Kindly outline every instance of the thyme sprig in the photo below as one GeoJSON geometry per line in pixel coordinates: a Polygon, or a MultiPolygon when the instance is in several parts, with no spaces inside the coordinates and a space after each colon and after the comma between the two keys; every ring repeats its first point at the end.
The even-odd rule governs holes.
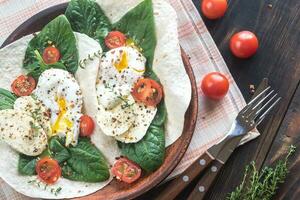
{"type": "Polygon", "coordinates": [[[296,148],[295,146],[291,145],[289,148],[287,156],[282,160],[278,161],[278,162],[274,168],[268,167],[263,168],[263,169],[260,173],[255,166],[255,163],[253,162],[248,166],[246,167],[245,171],[244,176],[240,185],[232,192],[228,195],[227,200],[270,200],[275,194],[278,187],[280,183],[283,183],[288,173],[288,158],[295,152],[296,148]]]}

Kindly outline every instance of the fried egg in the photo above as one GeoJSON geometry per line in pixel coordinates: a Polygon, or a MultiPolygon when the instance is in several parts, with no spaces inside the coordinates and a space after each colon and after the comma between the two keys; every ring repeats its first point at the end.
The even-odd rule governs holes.
{"type": "Polygon", "coordinates": [[[131,94],[132,89],[136,81],[143,76],[146,68],[146,58],[135,48],[126,46],[128,47],[122,47],[111,50],[101,57],[98,79],[96,86],[98,101],[99,104],[97,118],[97,123],[105,134],[114,137],[121,142],[130,143],[137,142],[143,138],[147,131],[147,130],[155,116],[157,109],[152,107],[148,107],[135,101],[131,94]]]}
{"type": "Polygon", "coordinates": [[[51,124],[51,136],[57,135],[66,137],[66,146],[71,144],[76,146],[79,133],[80,118],[82,115],[82,106],[83,102],[80,87],[74,77],[68,72],[64,70],[58,69],[50,69],[43,72],[40,77],[36,88],[32,94],[45,105],[50,111],[51,116],[50,120],[51,124]]]}

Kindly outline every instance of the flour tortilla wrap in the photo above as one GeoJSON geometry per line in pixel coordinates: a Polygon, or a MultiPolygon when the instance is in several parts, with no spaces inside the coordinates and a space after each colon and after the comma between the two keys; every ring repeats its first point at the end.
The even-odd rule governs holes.
{"type": "MultiPolygon", "coordinates": [[[[70,198],[84,196],[95,192],[107,185],[112,180],[112,175],[108,181],[97,183],[89,183],[72,181],[61,177],[54,186],[48,186],[45,191],[43,183],[39,188],[35,182],[31,183],[28,183],[29,181],[36,180],[36,176],[23,176],[18,173],[18,164],[19,154],[7,145],[4,143],[0,143],[0,177],[17,191],[27,196],[35,198],[53,199],[70,198]],[[51,190],[52,188],[55,190],[61,187],[62,188],[60,192],[55,195],[51,190]]],[[[22,74],[26,74],[22,67],[23,59],[29,42],[33,37],[32,35],[28,35],[11,44],[0,50],[0,71],[3,75],[0,79],[0,88],[10,90],[10,85],[15,78],[22,74]]],[[[84,105],[85,113],[94,117],[94,102],[98,102],[94,98],[95,93],[90,85],[95,84],[95,78],[90,74],[97,74],[99,67],[99,60],[96,59],[87,63],[84,69],[78,68],[76,74],[76,78],[82,90],[84,98],[84,105]]],[[[105,135],[97,127],[92,137],[92,141],[106,157],[110,164],[112,163],[116,156],[120,155],[118,147],[113,139],[105,135]]],[[[83,34],[75,33],[77,40],[80,60],[87,58],[88,54],[101,50],[100,45],[93,39],[83,34]]]]}
{"type": "MultiPolygon", "coordinates": [[[[168,146],[175,142],[181,135],[183,130],[185,113],[189,105],[191,98],[191,86],[189,78],[186,72],[182,61],[179,43],[177,25],[177,14],[171,5],[164,0],[152,0],[153,5],[156,33],[157,43],[154,57],[153,70],[159,78],[164,88],[164,98],[167,111],[167,120],[165,124],[166,130],[165,132],[166,146],[168,146]]],[[[128,0],[124,1],[114,0],[97,0],[98,3],[113,23],[118,21],[123,15],[143,1],[144,0],[128,0]]]]}
{"type": "MultiPolygon", "coordinates": [[[[154,59],[153,68],[164,87],[165,99],[168,115],[166,126],[166,145],[168,146],[178,139],[182,133],[184,121],[184,115],[189,104],[191,96],[191,88],[189,79],[185,71],[182,61],[177,32],[177,27],[176,14],[172,7],[164,1],[160,0],[153,1],[155,19],[157,34],[157,45],[154,59]]],[[[29,181],[36,180],[36,176],[23,176],[19,175],[17,170],[19,154],[7,145],[0,142],[0,177],[4,180],[17,191],[28,196],[36,198],[53,199],[71,198],[83,196],[93,193],[102,188],[110,182],[111,178],[107,181],[99,183],[85,183],[72,181],[62,178],[53,186],[49,186],[45,189],[43,186],[39,187],[37,185],[28,183],[29,181]],[[60,187],[63,189],[56,194],[50,192],[53,187],[54,190],[60,187]]],[[[9,90],[13,80],[21,74],[26,74],[22,67],[22,64],[27,46],[33,35],[28,35],[0,50],[0,72],[2,75],[0,79],[0,87],[9,90]]],[[[96,59],[93,61],[89,61],[84,69],[78,68],[76,76],[82,90],[84,98],[84,108],[87,114],[95,118],[95,103],[97,103],[94,88],[97,73],[100,62],[96,59]]],[[[120,2],[116,0],[104,0],[98,2],[113,22],[119,19],[132,8],[139,4],[141,0],[129,0],[120,2]]],[[[114,139],[104,135],[97,126],[96,130],[92,138],[92,142],[100,149],[111,165],[115,158],[119,156],[120,152],[114,139]]],[[[97,42],[85,35],[76,33],[80,60],[86,58],[88,54],[96,52],[100,47],[97,42]]]]}

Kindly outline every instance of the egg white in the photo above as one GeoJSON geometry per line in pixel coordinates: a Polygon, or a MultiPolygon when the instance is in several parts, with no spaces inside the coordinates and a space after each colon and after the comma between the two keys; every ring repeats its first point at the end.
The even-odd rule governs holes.
{"type": "Polygon", "coordinates": [[[139,79],[143,77],[146,67],[146,58],[136,49],[129,46],[112,49],[103,55],[100,61],[100,67],[96,87],[99,106],[98,105],[97,122],[101,129],[106,135],[115,137],[119,141],[127,143],[134,143],[139,141],[143,138],[156,114],[157,109],[153,107],[148,107],[135,101],[131,94],[132,89],[134,85],[139,79]]]}
{"type": "Polygon", "coordinates": [[[32,94],[39,100],[50,110],[51,116],[50,120],[52,128],[52,136],[55,135],[66,136],[66,146],[71,144],[76,146],[79,133],[79,129],[83,100],[82,94],[79,86],[77,82],[73,76],[68,72],[64,70],[58,69],[50,69],[43,72],[40,77],[36,88],[32,94]]]}

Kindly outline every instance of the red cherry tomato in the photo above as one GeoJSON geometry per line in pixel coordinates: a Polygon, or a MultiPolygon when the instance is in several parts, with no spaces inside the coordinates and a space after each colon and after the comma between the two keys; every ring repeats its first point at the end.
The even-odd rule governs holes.
{"type": "Polygon", "coordinates": [[[45,157],[43,158],[37,162],[36,167],[36,171],[38,175],[39,178],[44,182],[48,184],[53,184],[60,178],[61,174],[61,167],[60,167],[58,162],[55,160],[49,157],[45,157]]]}
{"type": "Polygon", "coordinates": [[[117,179],[130,184],[137,180],[141,175],[141,169],[138,165],[126,158],[119,158],[115,163],[112,169],[112,173],[115,175],[117,179]]]}
{"type": "Polygon", "coordinates": [[[84,136],[89,136],[93,133],[95,126],[93,119],[89,116],[87,115],[83,115],[82,117],[81,115],[80,122],[80,135],[86,137],[84,136]]]}
{"type": "Polygon", "coordinates": [[[126,36],[122,33],[118,31],[113,31],[111,32],[106,36],[105,41],[106,46],[110,49],[121,47],[121,46],[125,46],[126,42],[126,36]]]}
{"type": "Polygon", "coordinates": [[[143,103],[148,106],[155,106],[160,103],[161,100],[163,96],[163,90],[161,85],[155,81],[151,79],[147,78],[141,78],[136,82],[132,91],[133,98],[137,101],[143,103]]]}
{"type": "Polygon", "coordinates": [[[223,16],[224,16],[228,6],[227,1],[228,0],[203,0],[201,6],[202,13],[206,16],[204,17],[206,17],[210,19],[217,19],[222,17],[223,16]]]}
{"type": "Polygon", "coordinates": [[[233,35],[230,41],[230,47],[231,51],[236,57],[241,58],[248,58],[254,55],[256,52],[259,46],[259,43],[257,38],[255,34],[249,31],[242,31],[233,35]]]}
{"type": "Polygon", "coordinates": [[[56,47],[50,46],[46,48],[45,49],[43,53],[43,59],[46,64],[52,64],[58,62],[60,58],[60,52],[56,47]]]}
{"type": "Polygon", "coordinates": [[[212,99],[217,100],[222,99],[227,93],[229,89],[229,82],[227,78],[222,74],[218,72],[214,72],[207,74],[203,79],[201,84],[201,88],[204,94],[208,97],[212,99]]]}
{"type": "Polygon", "coordinates": [[[18,96],[26,96],[30,95],[35,88],[36,87],[36,83],[34,79],[32,77],[23,75],[21,75],[15,79],[11,85],[12,91],[18,96]]]}

